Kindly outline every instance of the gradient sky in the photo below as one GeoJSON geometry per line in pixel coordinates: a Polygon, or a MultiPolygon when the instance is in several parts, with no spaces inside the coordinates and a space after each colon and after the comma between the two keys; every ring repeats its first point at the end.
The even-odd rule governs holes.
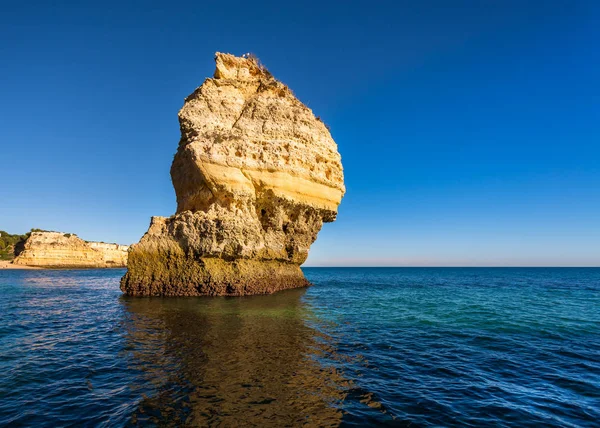
{"type": "Polygon", "coordinates": [[[214,72],[213,52],[255,53],[277,78],[289,85],[298,97],[329,124],[343,158],[347,190],[336,223],[325,225],[311,251],[307,265],[515,265],[600,266],[600,1],[318,1],[286,2],[271,2],[112,2],[4,2],[0,14],[0,154],[2,177],[0,188],[0,229],[19,234],[33,227],[77,233],[81,238],[132,244],[144,235],[151,215],[172,215],[176,204],[168,170],[179,139],[177,115],[185,97],[214,72]]]}

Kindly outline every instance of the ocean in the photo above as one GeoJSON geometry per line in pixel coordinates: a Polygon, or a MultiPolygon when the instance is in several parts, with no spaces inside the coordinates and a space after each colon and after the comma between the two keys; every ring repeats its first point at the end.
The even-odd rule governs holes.
{"type": "Polygon", "coordinates": [[[303,268],[313,286],[264,296],[232,298],[128,298],[119,291],[119,280],[125,270],[0,270],[0,426],[161,426],[165,425],[228,426],[515,426],[599,427],[600,423],[600,268],[303,268]]]}

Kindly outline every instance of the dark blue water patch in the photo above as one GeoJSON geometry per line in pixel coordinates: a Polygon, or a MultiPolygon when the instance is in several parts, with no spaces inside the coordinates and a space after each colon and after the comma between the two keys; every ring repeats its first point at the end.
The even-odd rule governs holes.
{"type": "Polygon", "coordinates": [[[316,285],[310,288],[242,298],[128,298],[121,295],[117,284],[124,270],[0,271],[0,426],[71,426],[175,425],[312,426],[597,426],[600,419],[600,269],[448,268],[304,268],[307,278],[316,285]]]}

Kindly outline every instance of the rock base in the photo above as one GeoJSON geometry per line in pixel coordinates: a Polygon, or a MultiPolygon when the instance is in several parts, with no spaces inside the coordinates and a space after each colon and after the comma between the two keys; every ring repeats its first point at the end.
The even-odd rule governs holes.
{"type": "Polygon", "coordinates": [[[240,296],[258,294],[269,294],[280,290],[310,286],[298,265],[276,261],[259,261],[242,259],[231,261],[215,258],[203,258],[196,260],[178,254],[159,252],[146,253],[138,250],[130,256],[128,273],[121,279],[121,289],[125,294],[133,296],[240,296]]]}

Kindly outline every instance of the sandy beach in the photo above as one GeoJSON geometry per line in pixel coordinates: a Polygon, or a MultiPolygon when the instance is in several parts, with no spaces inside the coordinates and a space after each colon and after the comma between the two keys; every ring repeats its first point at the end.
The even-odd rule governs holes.
{"type": "Polygon", "coordinates": [[[0,260],[0,269],[42,269],[38,267],[27,266],[21,265],[16,265],[12,264],[12,262],[4,260],[0,260]]]}

